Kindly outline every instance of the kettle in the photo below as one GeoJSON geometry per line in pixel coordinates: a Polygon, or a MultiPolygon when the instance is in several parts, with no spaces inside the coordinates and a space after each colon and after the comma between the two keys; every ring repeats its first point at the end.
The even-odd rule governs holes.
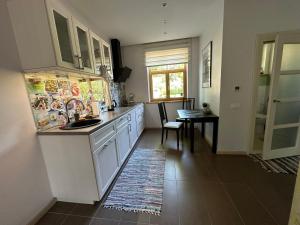
{"type": "Polygon", "coordinates": [[[108,111],[114,111],[114,108],[118,107],[117,106],[117,102],[114,100],[112,100],[112,104],[108,109],[108,111]]]}
{"type": "Polygon", "coordinates": [[[114,99],[112,102],[112,108],[116,108],[117,107],[117,103],[114,99]]]}

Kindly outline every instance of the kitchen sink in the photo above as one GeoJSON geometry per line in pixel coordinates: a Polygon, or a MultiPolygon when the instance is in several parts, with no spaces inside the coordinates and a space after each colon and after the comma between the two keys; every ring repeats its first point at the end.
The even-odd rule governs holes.
{"type": "Polygon", "coordinates": [[[91,119],[87,120],[82,120],[69,123],[62,127],[59,128],[63,130],[68,130],[79,129],[88,127],[93,126],[100,123],[102,121],[99,119],[91,119]]]}

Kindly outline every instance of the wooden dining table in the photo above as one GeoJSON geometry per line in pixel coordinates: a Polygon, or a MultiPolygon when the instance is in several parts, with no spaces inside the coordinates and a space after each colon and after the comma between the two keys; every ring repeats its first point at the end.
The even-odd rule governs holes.
{"type": "Polygon", "coordinates": [[[201,110],[193,110],[179,109],[181,110],[177,110],[178,116],[179,114],[179,119],[189,120],[190,124],[190,149],[193,154],[194,150],[194,124],[197,123],[201,123],[201,134],[204,139],[205,136],[205,124],[208,123],[213,123],[213,133],[212,148],[212,152],[215,153],[217,152],[218,131],[218,125],[219,117],[213,114],[214,113],[208,114],[205,113],[201,110]]]}

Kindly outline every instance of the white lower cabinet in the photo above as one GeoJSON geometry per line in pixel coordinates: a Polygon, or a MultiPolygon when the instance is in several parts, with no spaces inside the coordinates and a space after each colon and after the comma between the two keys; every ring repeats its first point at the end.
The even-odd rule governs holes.
{"type": "Polygon", "coordinates": [[[121,166],[130,152],[131,148],[130,146],[129,133],[128,124],[127,124],[121,128],[120,129],[117,134],[117,142],[118,150],[119,160],[120,166],[121,166]]]}
{"type": "Polygon", "coordinates": [[[143,115],[144,111],[142,103],[129,111],[119,118],[109,123],[91,134],[86,134],[70,135],[66,130],[66,134],[55,134],[40,135],[39,138],[44,158],[53,195],[58,199],[56,200],[80,203],[91,203],[101,200],[105,193],[109,187],[132,149],[144,128],[143,115]]]}
{"type": "Polygon", "coordinates": [[[105,192],[113,180],[119,169],[118,156],[117,146],[116,139],[116,135],[115,135],[108,140],[100,147],[93,154],[94,163],[97,181],[99,193],[100,196],[103,196],[105,192]]]}

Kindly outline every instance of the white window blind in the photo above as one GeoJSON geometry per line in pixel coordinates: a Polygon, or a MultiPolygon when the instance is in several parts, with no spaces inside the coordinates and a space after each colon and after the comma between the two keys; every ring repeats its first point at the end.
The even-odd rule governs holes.
{"type": "Polygon", "coordinates": [[[173,49],[162,50],[150,51],[146,51],[145,54],[145,63],[147,67],[156,66],[166,65],[175,64],[179,64],[188,63],[189,59],[189,48],[177,48],[173,49]]]}

